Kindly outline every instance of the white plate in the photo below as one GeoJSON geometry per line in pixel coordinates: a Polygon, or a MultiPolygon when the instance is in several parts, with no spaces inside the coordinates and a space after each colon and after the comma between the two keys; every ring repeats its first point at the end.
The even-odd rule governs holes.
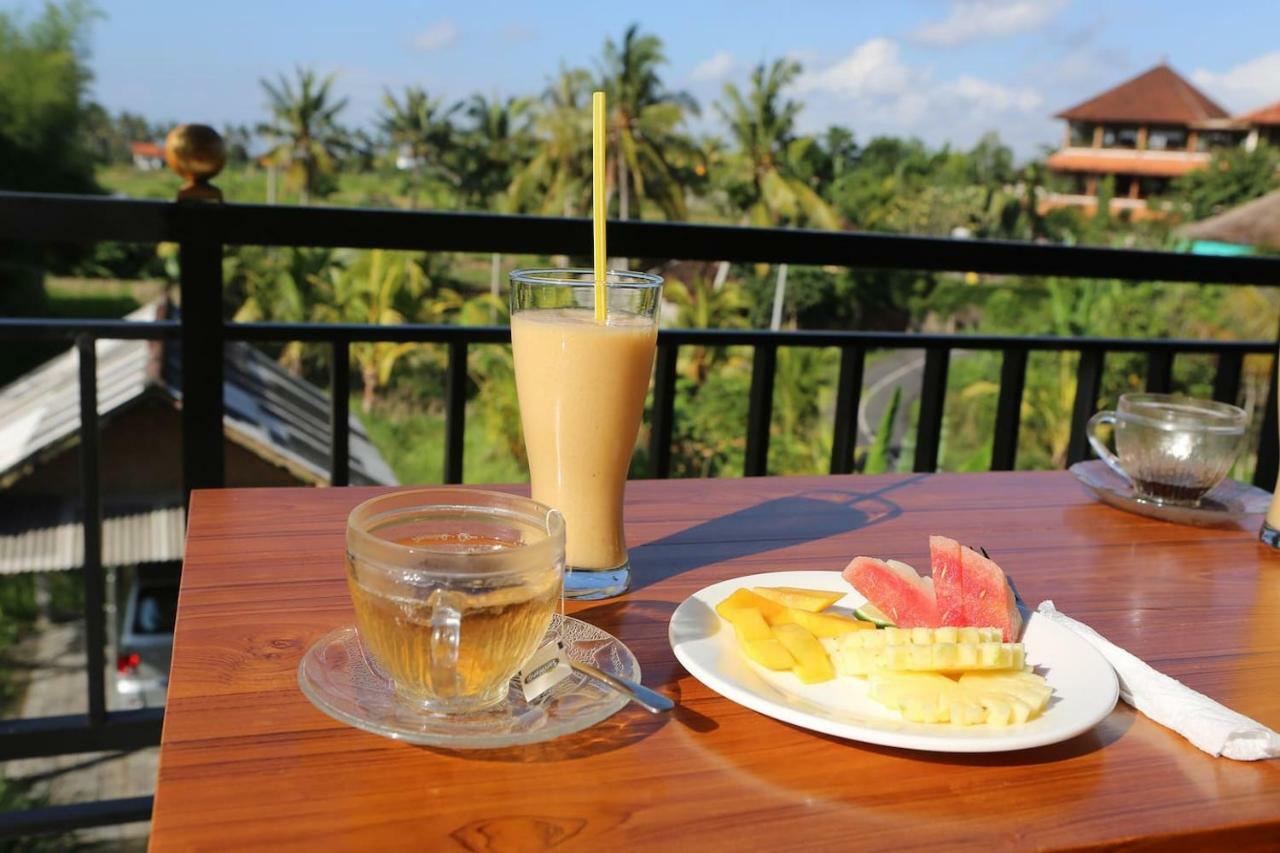
{"type": "Polygon", "coordinates": [[[731,628],[714,612],[714,606],[738,588],[754,586],[789,586],[847,592],[833,608],[850,610],[866,601],[835,571],[796,571],[758,574],[717,583],[695,593],[677,608],[670,621],[669,638],[676,657],[689,673],[720,695],[755,711],[798,726],[844,738],[886,746],[943,752],[992,752],[1025,749],[1064,741],[1094,727],[1112,711],[1119,695],[1115,672],[1098,652],[1070,632],[1032,613],[1022,636],[1028,660],[1055,690],[1045,714],[1025,724],[1004,728],[911,723],[868,698],[864,679],[842,676],[825,683],[804,685],[790,672],[772,672],[747,661],[738,650],[731,628]]]}

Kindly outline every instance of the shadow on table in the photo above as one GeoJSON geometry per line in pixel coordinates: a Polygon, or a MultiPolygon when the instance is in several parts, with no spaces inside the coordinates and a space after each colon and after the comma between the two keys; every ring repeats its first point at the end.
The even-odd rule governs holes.
{"type": "Polygon", "coordinates": [[[820,489],[766,501],[695,525],[663,538],[638,546],[630,551],[633,583],[632,591],[696,568],[797,545],[860,529],[898,517],[902,512],[901,507],[882,496],[887,492],[919,482],[928,476],[924,474],[889,484],[870,493],[851,490],[820,489]]]}

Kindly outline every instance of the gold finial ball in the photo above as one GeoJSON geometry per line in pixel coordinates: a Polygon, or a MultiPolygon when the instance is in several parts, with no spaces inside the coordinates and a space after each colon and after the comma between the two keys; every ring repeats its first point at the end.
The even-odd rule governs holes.
{"type": "Polygon", "coordinates": [[[172,129],[166,137],[165,146],[165,158],[170,169],[186,180],[188,184],[205,182],[220,172],[225,164],[226,156],[223,138],[211,127],[199,124],[182,124],[172,129]]]}

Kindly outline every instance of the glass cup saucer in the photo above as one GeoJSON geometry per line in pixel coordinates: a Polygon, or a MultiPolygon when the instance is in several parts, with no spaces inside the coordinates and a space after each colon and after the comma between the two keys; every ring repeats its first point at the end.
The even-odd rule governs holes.
{"type": "Polygon", "coordinates": [[[1271,502],[1271,494],[1257,487],[1229,479],[1225,480],[1204,496],[1197,507],[1163,504],[1138,497],[1132,485],[1110,469],[1101,459],[1075,463],[1069,469],[1079,482],[1104,504],[1139,515],[1179,524],[1207,527],[1230,525],[1245,521],[1247,516],[1266,512],[1271,502]]]}
{"type": "MultiPolygon", "coordinates": [[[[530,704],[513,678],[506,701],[493,708],[471,714],[445,715],[431,713],[397,696],[388,678],[367,664],[356,628],[349,625],[327,633],[313,644],[299,663],[298,681],[303,694],[320,710],[343,723],[383,736],[420,745],[465,749],[494,748],[545,741],[590,727],[612,715],[628,702],[628,698],[575,672],[530,704]]],[[[608,673],[640,682],[640,665],[626,645],[608,633],[585,622],[555,614],[544,641],[560,636],[570,657],[591,664],[608,673]]]]}

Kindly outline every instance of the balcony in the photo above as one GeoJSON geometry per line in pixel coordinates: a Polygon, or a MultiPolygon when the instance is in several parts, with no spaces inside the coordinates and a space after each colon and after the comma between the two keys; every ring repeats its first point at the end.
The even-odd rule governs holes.
{"type": "MultiPolygon", "coordinates": [[[[338,486],[351,482],[352,462],[349,401],[352,344],[370,341],[432,342],[446,347],[444,480],[463,480],[468,349],[508,343],[509,330],[500,326],[280,324],[224,322],[221,302],[223,249],[230,245],[305,246],[585,256],[591,249],[591,229],[581,220],[470,214],[134,201],[0,192],[0,235],[9,240],[39,243],[115,241],[180,245],[182,318],[149,322],[0,319],[0,341],[63,341],[78,352],[80,498],[82,502],[88,713],[0,722],[0,759],[132,748],[159,743],[160,711],[108,711],[104,697],[103,522],[97,341],[146,339],[178,342],[185,367],[180,378],[183,491],[223,486],[224,347],[239,342],[304,341],[328,347],[331,375],[327,442],[328,482],[338,486]]],[[[998,352],[1002,357],[990,450],[991,470],[1015,468],[1029,357],[1042,352],[1078,352],[1067,462],[1086,459],[1085,424],[1098,405],[1105,360],[1113,353],[1145,354],[1147,390],[1168,391],[1178,357],[1210,357],[1215,361],[1214,398],[1237,401],[1245,356],[1273,354],[1275,342],[906,333],[902,332],[665,329],[660,333],[649,427],[651,475],[670,476],[677,362],[682,347],[739,345],[752,351],[744,474],[756,477],[770,472],[770,431],[779,351],[788,348],[837,348],[840,354],[828,471],[853,472],[856,429],[869,351],[910,349],[924,351],[919,410],[911,467],[922,472],[937,470],[951,358],[956,350],[998,352]]],[[[610,248],[621,257],[1100,278],[1280,287],[1280,259],[1192,256],[1155,252],[856,233],[635,222],[611,224],[610,248]]],[[[146,819],[151,799],[142,797],[0,814],[0,837],[146,819]]],[[[1277,460],[1276,404],[1265,402],[1253,481],[1266,489],[1275,483],[1277,460]]],[[[1199,164],[1203,155],[1185,152],[1087,152],[1130,163],[1167,162],[1199,164]]]]}

